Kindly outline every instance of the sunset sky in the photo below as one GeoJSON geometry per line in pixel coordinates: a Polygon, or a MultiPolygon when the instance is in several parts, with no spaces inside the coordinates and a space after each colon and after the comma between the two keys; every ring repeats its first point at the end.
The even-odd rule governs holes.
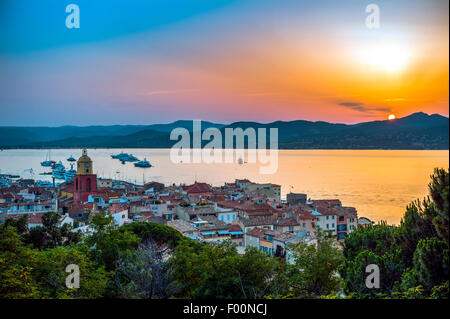
{"type": "Polygon", "coordinates": [[[0,0],[0,125],[33,126],[132,124],[165,123],[180,119],[200,119],[224,123],[245,120],[265,122],[300,119],[347,123],[386,119],[390,113],[400,117],[419,111],[449,115],[449,5],[447,0],[372,0],[325,1],[277,0],[230,1],[222,0],[119,0],[100,1],[86,0],[0,0]],[[66,16],[65,7],[71,3],[79,4],[81,29],[68,29],[65,25],[66,16]],[[366,28],[366,7],[370,2],[380,6],[380,29],[366,28]]]}

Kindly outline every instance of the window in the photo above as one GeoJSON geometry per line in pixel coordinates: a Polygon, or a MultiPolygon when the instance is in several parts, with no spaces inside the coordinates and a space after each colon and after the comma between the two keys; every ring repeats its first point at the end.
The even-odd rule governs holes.
{"type": "Polygon", "coordinates": [[[91,192],[91,179],[89,178],[85,181],[87,182],[86,185],[86,190],[87,192],[91,192]]]}
{"type": "Polygon", "coordinates": [[[333,228],[335,228],[335,224],[333,222],[332,227],[333,228]]]}
{"type": "Polygon", "coordinates": [[[333,221],[335,218],[335,216],[332,216],[333,221]]]}
{"type": "Polygon", "coordinates": [[[329,218],[329,216],[326,216],[326,220],[330,219],[329,218]]]}
{"type": "Polygon", "coordinates": [[[329,229],[329,224],[326,224],[326,228],[329,229]]]}
{"type": "Polygon", "coordinates": [[[344,221],[344,216],[339,216],[339,221],[344,221]]]}
{"type": "Polygon", "coordinates": [[[304,229],[306,227],[306,223],[304,223],[302,225],[304,229]]]}

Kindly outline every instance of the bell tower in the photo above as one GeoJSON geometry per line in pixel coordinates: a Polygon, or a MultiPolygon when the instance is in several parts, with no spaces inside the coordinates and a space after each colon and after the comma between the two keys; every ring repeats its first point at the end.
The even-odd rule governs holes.
{"type": "Polygon", "coordinates": [[[93,174],[93,164],[91,158],[87,154],[87,150],[83,148],[82,155],[77,162],[77,173],[74,178],[74,203],[83,203],[87,201],[89,194],[96,193],[97,187],[96,183],[97,179],[95,174],[93,174]]]}

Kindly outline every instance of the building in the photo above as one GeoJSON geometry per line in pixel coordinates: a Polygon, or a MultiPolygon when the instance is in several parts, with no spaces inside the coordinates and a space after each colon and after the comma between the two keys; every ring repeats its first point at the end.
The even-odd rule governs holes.
{"type": "Polygon", "coordinates": [[[183,220],[173,220],[167,222],[167,226],[173,228],[179,232],[184,236],[189,237],[193,239],[200,239],[198,229],[195,227],[190,223],[183,220]]]}
{"type": "Polygon", "coordinates": [[[9,205],[8,209],[6,210],[8,215],[23,214],[36,214],[50,212],[56,212],[58,211],[57,202],[26,202],[22,203],[16,203],[9,205]]]}
{"type": "Polygon", "coordinates": [[[78,159],[77,164],[77,173],[74,178],[74,203],[83,203],[87,201],[90,194],[95,194],[97,190],[97,179],[96,174],[93,174],[93,162],[87,154],[87,150],[85,148],[82,152],[82,156],[78,159]]]}
{"type": "Polygon", "coordinates": [[[292,218],[283,218],[277,220],[273,222],[273,229],[280,232],[296,232],[300,231],[300,224],[296,219],[292,218]]]}
{"type": "Polygon", "coordinates": [[[212,194],[212,189],[210,185],[206,183],[202,183],[196,182],[192,185],[182,187],[184,193],[185,192],[188,196],[189,200],[194,203],[198,202],[202,199],[206,199],[208,197],[212,194]]]}
{"type": "Polygon", "coordinates": [[[113,187],[112,180],[113,179],[97,178],[97,188],[111,188],[113,187]]]}
{"type": "Polygon", "coordinates": [[[214,206],[210,205],[196,206],[185,206],[177,205],[176,208],[176,213],[179,219],[181,219],[189,222],[190,221],[198,217],[211,216],[217,217],[218,214],[214,206]]]}
{"type": "Polygon", "coordinates": [[[307,195],[306,194],[298,193],[288,193],[286,197],[287,203],[291,206],[301,204],[306,204],[307,199],[307,195]]]}
{"type": "Polygon", "coordinates": [[[240,247],[244,247],[244,234],[240,226],[238,225],[232,225],[231,228],[230,232],[231,238],[233,245],[240,247]]]}
{"type": "Polygon", "coordinates": [[[128,206],[125,204],[119,203],[115,203],[117,204],[111,204],[109,207],[108,211],[114,219],[115,224],[120,227],[124,224],[129,221],[128,218],[128,206]]]}
{"type": "Polygon", "coordinates": [[[253,183],[244,183],[246,184],[241,184],[244,191],[247,193],[258,196],[264,196],[271,200],[280,201],[281,197],[281,186],[276,184],[268,183],[263,184],[253,183]]]}
{"type": "Polygon", "coordinates": [[[360,217],[358,220],[358,227],[366,227],[370,226],[374,224],[375,223],[368,218],[364,217],[360,217]]]}

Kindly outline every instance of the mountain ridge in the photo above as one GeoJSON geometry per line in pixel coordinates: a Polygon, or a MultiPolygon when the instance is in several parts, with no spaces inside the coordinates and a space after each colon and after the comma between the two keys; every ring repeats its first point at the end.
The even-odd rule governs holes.
{"type": "MultiPolygon", "coordinates": [[[[223,136],[226,128],[264,128],[278,127],[279,149],[449,149],[449,118],[438,114],[428,114],[419,112],[393,120],[384,120],[364,122],[354,124],[332,123],[321,121],[308,121],[304,120],[282,121],[278,120],[268,123],[262,123],[250,121],[241,121],[225,124],[202,121],[202,130],[213,127],[221,130],[223,136]]],[[[177,127],[182,127],[192,133],[192,121],[186,120],[179,120],[165,124],[135,125],[102,125],[86,126],[34,127],[0,126],[0,148],[75,148],[84,147],[103,148],[170,148],[176,141],[170,140],[170,132],[177,127]]]]}

